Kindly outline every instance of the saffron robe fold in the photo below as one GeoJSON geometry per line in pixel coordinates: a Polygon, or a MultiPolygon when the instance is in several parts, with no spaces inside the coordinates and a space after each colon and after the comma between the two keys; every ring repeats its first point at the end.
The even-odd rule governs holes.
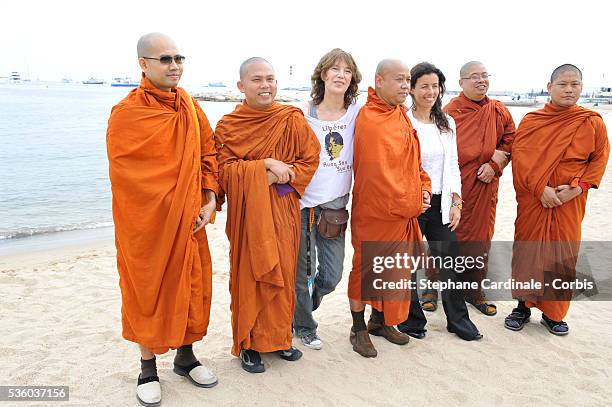
{"type": "Polygon", "coordinates": [[[444,111],[454,118],[456,124],[458,157],[461,176],[463,206],[460,223],[456,230],[458,241],[489,241],[493,238],[498,192],[499,178],[502,174],[498,167],[491,159],[496,149],[507,152],[511,152],[515,129],[513,120],[507,108],[499,101],[491,99],[485,96],[485,102],[482,106],[478,103],[467,98],[462,92],[459,96],[454,98],[444,107],[444,111]],[[488,184],[478,180],[477,172],[481,165],[489,162],[497,173],[493,180],[488,184]]]}
{"type": "Polygon", "coordinates": [[[406,320],[410,304],[410,289],[405,290],[400,295],[387,296],[383,294],[377,299],[365,300],[362,289],[362,270],[367,274],[371,273],[372,264],[362,264],[363,244],[373,244],[388,255],[406,250],[406,242],[410,248],[422,240],[417,218],[422,212],[423,191],[427,191],[431,194],[431,181],[421,165],[419,141],[403,105],[392,107],[377,96],[373,88],[369,88],[367,102],[361,109],[356,120],[354,143],[354,180],[351,225],[352,243],[354,250],[353,264],[349,279],[348,295],[350,299],[364,302],[384,313],[385,325],[396,325],[406,320]]]}
{"type": "Polygon", "coordinates": [[[215,130],[218,153],[220,183],[227,197],[228,206],[226,232],[230,242],[230,284],[233,340],[232,354],[238,356],[241,349],[251,349],[261,352],[269,352],[290,348],[292,339],[291,327],[294,308],[295,274],[300,235],[300,216],[299,199],[318,167],[320,147],[318,140],[298,108],[275,103],[267,110],[255,110],[244,102],[229,114],[222,117],[215,130]],[[290,185],[295,190],[280,196],[275,185],[268,185],[264,162],[265,158],[272,158],[293,166],[296,177],[290,185]]]}
{"type": "MultiPolygon", "coordinates": [[[[477,257],[489,252],[494,230],[499,183],[502,172],[496,163],[491,160],[496,149],[511,153],[515,129],[513,120],[508,110],[501,102],[486,97],[479,103],[467,98],[463,93],[454,98],[443,108],[456,122],[458,158],[461,176],[463,207],[461,213],[461,220],[455,231],[459,242],[471,242],[459,246],[461,256],[477,257]],[[484,163],[489,163],[496,173],[492,181],[488,184],[478,180],[477,171],[484,163]]],[[[481,284],[488,271],[488,260],[482,268],[473,267],[467,268],[461,275],[462,281],[478,284],[479,288],[464,289],[465,298],[471,302],[478,302],[483,299],[481,284]]]]}
{"type": "Polygon", "coordinates": [[[202,204],[202,188],[218,192],[216,153],[211,128],[205,114],[187,92],[179,87],[167,92],[157,89],[144,75],[139,88],[133,90],[113,108],[108,122],[107,141],[117,256],[117,260],[122,298],[122,314],[123,338],[137,343],[158,354],[200,340],[206,333],[209,321],[212,281],[212,264],[204,228],[194,235],[193,229],[202,204]]]}
{"type": "MultiPolygon", "coordinates": [[[[579,106],[567,108],[546,104],[543,109],[528,113],[521,122],[514,139],[512,168],[518,208],[515,224],[515,238],[512,267],[513,278],[523,282],[532,279],[543,284],[552,278],[559,278],[565,281],[574,281],[576,277],[576,264],[581,238],[581,223],[584,216],[588,192],[584,192],[575,198],[555,208],[543,208],[540,199],[546,185],[554,188],[560,185],[577,186],[579,182],[584,182],[597,189],[605,170],[610,150],[605,124],[598,113],[579,106]]],[[[540,308],[551,320],[560,321],[566,316],[570,304],[571,290],[553,292],[543,287],[540,291],[514,290],[513,295],[527,300],[526,306],[540,308]]]]}

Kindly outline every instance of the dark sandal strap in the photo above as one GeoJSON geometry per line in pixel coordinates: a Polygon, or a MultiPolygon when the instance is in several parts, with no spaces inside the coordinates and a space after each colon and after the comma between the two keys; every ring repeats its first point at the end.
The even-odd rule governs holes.
{"type": "Polygon", "coordinates": [[[159,378],[156,374],[156,376],[152,376],[145,378],[144,379],[139,376],[141,375],[139,375],[137,383],[138,386],[151,382],[155,382],[153,381],[159,382],[159,378]]]}
{"type": "Polygon", "coordinates": [[[195,362],[187,366],[182,366],[175,363],[174,366],[184,372],[188,374],[196,367],[201,365],[202,364],[198,361],[195,362]]]}
{"type": "Polygon", "coordinates": [[[568,329],[565,329],[569,326],[563,321],[559,321],[559,322],[550,320],[551,321],[547,323],[552,330],[556,332],[564,332],[568,329]],[[560,328],[561,328],[561,330],[557,329],[560,328]]]}

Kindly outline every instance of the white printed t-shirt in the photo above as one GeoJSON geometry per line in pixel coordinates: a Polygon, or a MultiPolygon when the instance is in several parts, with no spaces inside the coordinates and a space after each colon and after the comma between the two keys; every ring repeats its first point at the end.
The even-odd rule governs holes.
{"type": "Polygon", "coordinates": [[[357,103],[353,103],[348,108],[346,113],[336,121],[323,121],[313,117],[309,113],[309,109],[304,109],[305,116],[309,124],[315,133],[321,145],[320,160],[318,168],[300,201],[300,208],[312,208],[329,202],[348,194],[352,185],[353,147],[355,120],[360,107],[357,103]]]}

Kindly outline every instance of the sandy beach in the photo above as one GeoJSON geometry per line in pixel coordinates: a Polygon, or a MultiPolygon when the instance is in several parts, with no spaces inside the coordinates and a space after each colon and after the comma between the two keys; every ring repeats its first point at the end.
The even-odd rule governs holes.
{"type": "MultiPolygon", "coordinates": [[[[196,355],[218,375],[219,385],[211,389],[198,389],[172,372],[173,351],[158,358],[158,369],[163,391],[163,406],[220,405],[293,405],[316,406],[336,405],[511,406],[610,406],[612,367],[612,302],[578,301],[573,303],[566,320],[572,331],[566,338],[550,335],[539,323],[540,313],[536,310],[530,323],[520,334],[503,329],[503,320],[515,304],[508,302],[498,302],[498,316],[488,318],[470,307],[471,316],[485,337],[480,342],[465,342],[446,332],[443,309],[429,314],[428,334],[425,340],[413,340],[404,347],[395,346],[378,337],[371,337],[380,354],[374,359],[364,359],[352,350],[348,338],[351,321],[346,294],[352,254],[348,236],[343,279],[335,292],[325,298],[321,307],[315,314],[324,346],[320,351],[306,349],[297,339],[293,343],[305,352],[303,359],[296,363],[286,362],[274,355],[264,355],[267,371],[262,375],[251,375],[241,370],[239,360],[230,355],[231,335],[228,282],[228,242],[224,232],[225,218],[222,212],[215,225],[207,227],[213,260],[213,301],[208,335],[194,346],[196,355]]],[[[91,239],[74,238],[60,247],[41,246],[32,250],[20,250],[0,257],[2,328],[0,337],[1,385],[70,385],[70,402],[30,403],[31,405],[136,406],[135,389],[139,366],[138,346],[121,339],[120,296],[112,230],[91,239]]],[[[608,214],[612,195],[611,164],[599,190],[591,192],[583,228],[583,240],[612,240],[612,222],[608,214]]],[[[511,178],[505,173],[501,183],[495,240],[512,240],[516,210],[511,178]]],[[[1,401],[0,406],[13,404],[1,401]]]]}

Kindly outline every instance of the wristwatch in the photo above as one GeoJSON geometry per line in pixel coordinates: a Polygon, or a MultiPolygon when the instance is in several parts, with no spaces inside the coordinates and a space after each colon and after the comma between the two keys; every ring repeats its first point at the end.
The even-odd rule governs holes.
{"type": "Polygon", "coordinates": [[[456,207],[460,210],[462,210],[463,204],[463,202],[453,202],[451,205],[451,207],[456,207]]]}

